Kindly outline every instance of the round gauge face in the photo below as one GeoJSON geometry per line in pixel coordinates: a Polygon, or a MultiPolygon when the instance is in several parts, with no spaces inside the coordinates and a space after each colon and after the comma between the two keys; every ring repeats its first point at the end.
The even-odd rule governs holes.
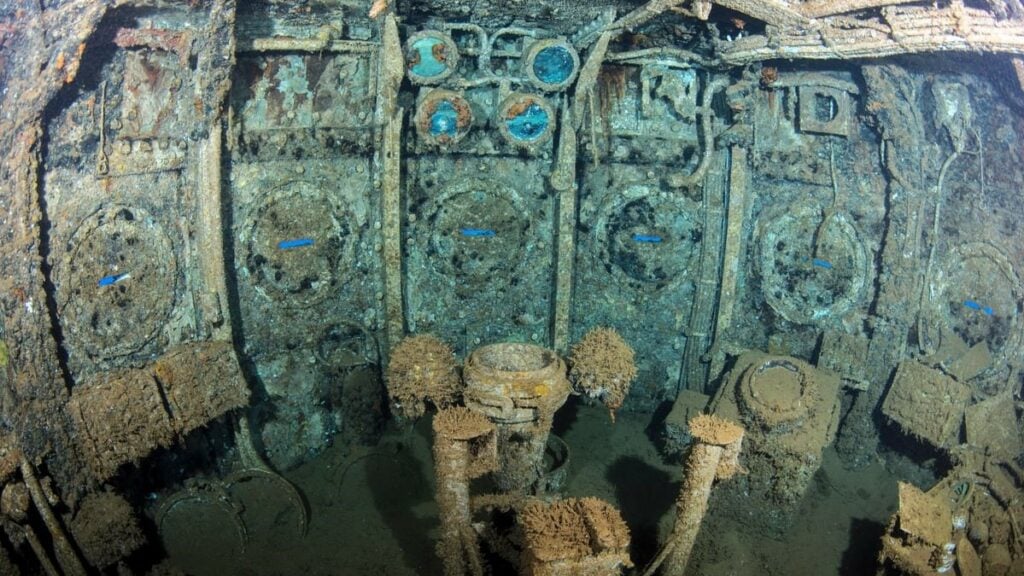
{"type": "Polygon", "coordinates": [[[562,40],[549,39],[539,41],[528,49],[526,59],[526,73],[535,86],[547,91],[556,91],[565,89],[575,80],[580,64],[578,54],[570,44],[562,40]]]}
{"type": "Polygon", "coordinates": [[[458,64],[458,54],[457,47],[449,36],[437,31],[424,31],[411,36],[406,44],[405,53],[408,75],[411,81],[418,84],[435,84],[441,82],[453,73],[458,64]]]}
{"type": "Polygon", "coordinates": [[[542,81],[549,84],[560,84],[565,82],[571,77],[575,70],[575,62],[572,54],[566,46],[556,45],[541,49],[533,59],[533,73],[542,81]]]}
{"type": "Polygon", "coordinates": [[[545,99],[537,95],[521,93],[514,93],[505,99],[499,107],[497,120],[500,131],[507,141],[514,145],[530,148],[538,146],[550,140],[554,130],[555,118],[554,109],[545,99]]]}
{"type": "Polygon", "coordinates": [[[460,95],[451,91],[438,89],[432,91],[424,97],[418,106],[414,122],[419,136],[428,144],[444,147],[454,145],[468,134],[474,119],[472,109],[467,100],[460,95]]]}

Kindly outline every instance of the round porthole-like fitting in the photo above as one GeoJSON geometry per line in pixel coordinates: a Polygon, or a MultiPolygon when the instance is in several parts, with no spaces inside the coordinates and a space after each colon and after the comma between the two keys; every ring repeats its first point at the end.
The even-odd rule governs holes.
{"type": "Polygon", "coordinates": [[[245,273],[257,292],[279,306],[291,309],[308,308],[332,296],[348,277],[347,268],[353,262],[358,228],[350,214],[333,206],[329,194],[316,182],[299,180],[286,183],[268,192],[259,203],[251,221],[239,239],[240,254],[244,259],[245,273]]]}
{"type": "Polygon", "coordinates": [[[442,146],[449,146],[455,144],[467,134],[473,122],[473,114],[469,102],[459,94],[448,90],[434,90],[425,96],[419,104],[415,119],[415,124],[417,132],[427,143],[442,146]]]}
{"type": "Polygon", "coordinates": [[[429,30],[417,33],[410,37],[406,43],[405,54],[408,75],[411,81],[416,84],[436,84],[447,78],[457,68],[459,57],[457,48],[453,40],[447,35],[437,31],[429,30]]]}
{"type": "Polygon", "coordinates": [[[531,94],[513,93],[503,101],[498,110],[498,126],[501,133],[508,142],[517,146],[530,147],[538,146],[547,142],[553,134],[555,122],[555,113],[553,108],[544,98],[531,94]]]}
{"type": "Polygon", "coordinates": [[[434,255],[432,259],[442,275],[457,279],[456,291],[480,291],[502,273],[521,274],[524,261],[524,249],[531,235],[531,222],[526,206],[513,189],[500,182],[473,178],[453,182],[436,196],[423,210],[423,221],[431,223],[429,251],[434,255]]]}
{"type": "Polygon", "coordinates": [[[1020,302],[1024,301],[1024,286],[1006,250],[987,242],[967,242],[951,247],[928,280],[928,301],[922,311],[922,333],[919,337],[930,347],[938,347],[945,337],[943,331],[951,331],[971,347],[984,343],[993,357],[986,369],[972,377],[979,379],[971,385],[980,385],[986,388],[1001,386],[1007,377],[1007,371],[1024,357],[1024,321],[1021,313],[1020,302]]]}
{"type": "Polygon", "coordinates": [[[580,67],[579,55],[570,43],[563,39],[545,39],[534,43],[526,50],[524,63],[526,75],[535,86],[546,91],[559,91],[568,87],[575,79],[580,67]]]}

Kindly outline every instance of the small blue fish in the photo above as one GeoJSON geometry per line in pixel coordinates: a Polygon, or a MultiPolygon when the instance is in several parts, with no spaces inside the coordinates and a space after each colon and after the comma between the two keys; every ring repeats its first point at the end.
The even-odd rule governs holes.
{"type": "Polygon", "coordinates": [[[963,305],[968,308],[978,311],[982,310],[982,306],[978,302],[971,300],[964,300],[963,305]]]}
{"type": "Polygon", "coordinates": [[[461,234],[466,237],[474,237],[478,238],[483,237],[493,237],[497,234],[493,229],[473,228],[461,228],[460,231],[461,234]]]}
{"type": "Polygon", "coordinates": [[[314,239],[307,237],[301,238],[280,241],[277,246],[280,250],[285,250],[314,245],[314,239]]]}
{"type": "Polygon", "coordinates": [[[104,287],[113,285],[122,281],[130,278],[130,273],[122,273],[120,274],[108,275],[103,277],[98,280],[97,285],[100,287],[104,287]]]}
{"type": "Polygon", "coordinates": [[[983,313],[984,313],[989,316],[992,316],[994,313],[994,309],[989,306],[984,306],[982,309],[983,313]]]}
{"type": "Polygon", "coordinates": [[[832,263],[826,260],[818,258],[812,258],[812,265],[825,269],[832,269],[833,267],[832,263]]]}
{"type": "Polygon", "coordinates": [[[654,243],[654,244],[662,242],[662,238],[660,235],[648,234],[633,234],[633,241],[640,243],[654,243]]]}

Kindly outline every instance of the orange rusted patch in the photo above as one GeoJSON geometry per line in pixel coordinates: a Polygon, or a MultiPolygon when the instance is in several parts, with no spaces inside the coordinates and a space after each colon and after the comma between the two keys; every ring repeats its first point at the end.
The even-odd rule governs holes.
{"type": "Polygon", "coordinates": [[[523,99],[512,104],[507,111],[506,115],[507,119],[514,119],[526,111],[533,102],[531,99],[523,99]]]}
{"type": "MultiPolygon", "coordinates": [[[[76,76],[81,63],[84,52],[86,47],[86,43],[80,43],[76,49],[75,55],[71,61],[66,63],[64,82],[69,84],[73,82],[76,76]]],[[[62,66],[65,64],[62,59],[58,64],[62,66]]],[[[64,55],[61,52],[61,57],[64,55]]]]}
{"type": "Polygon", "coordinates": [[[460,130],[462,129],[470,124],[472,120],[472,113],[468,103],[462,100],[452,102],[452,103],[456,110],[457,114],[457,124],[460,130]]]}
{"type": "Polygon", "coordinates": [[[432,48],[432,54],[435,59],[439,62],[446,62],[446,47],[444,43],[435,44],[432,48]]]}

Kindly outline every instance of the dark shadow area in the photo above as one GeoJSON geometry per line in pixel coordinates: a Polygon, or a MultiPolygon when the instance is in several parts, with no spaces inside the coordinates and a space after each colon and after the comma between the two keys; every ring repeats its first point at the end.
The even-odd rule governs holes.
{"type": "MultiPolygon", "coordinates": [[[[432,502],[434,498],[433,482],[422,473],[419,461],[408,446],[397,444],[394,453],[364,460],[362,464],[366,471],[367,487],[372,494],[374,505],[401,548],[405,565],[419,574],[442,574],[440,562],[434,551],[435,543],[430,534],[436,527],[436,518],[425,519],[419,517],[412,510],[422,504],[432,502]]],[[[346,540],[344,530],[359,530],[358,526],[339,527],[339,540],[346,540]]],[[[424,426],[419,425],[413,433],[423,433],[424,426]]]]}
{"type": "Polygon", "coordinates": [[[564,438],[567,432],[572,428],[578,417],[581,400],[578,396],[570,396],[565,403],[555,414],[552,427],[552,433],[560,437],[564,438]]]}
{"type": "Polygon", "coordinates": [[[666,453],[665,444],[665,431],[664,427],[665,421],[672,409],[674,402],[666,400],[660,403],[655,409],[652,414],[649,422],[644,431],[646,436],[664,458],[666,453]]]}
{"type": "Polygon", "coordinates": [[[637,457],[630,456],[620,458],[610,465],[605,477],[615,486],[616,496],[623,519],[630,528],[632,540],[630,552],[633,559],[638,565],[643,565],[656,554],[659,546],[659,531],[658,522],[661,515],[674,504],[679,487],[677,483],[672,481],[668,474],[651,466],[637,457]]]}
{"type": "Polygon", "coordinates": [[[841,556],[840,574],[844,576],[852,576],[875,573],[877,566],[877,559],[881,546],[881,538],[886,528],[880,523],[864,519],[855,518],[851,520],[849,535],[849,545],[841,556]]]}

